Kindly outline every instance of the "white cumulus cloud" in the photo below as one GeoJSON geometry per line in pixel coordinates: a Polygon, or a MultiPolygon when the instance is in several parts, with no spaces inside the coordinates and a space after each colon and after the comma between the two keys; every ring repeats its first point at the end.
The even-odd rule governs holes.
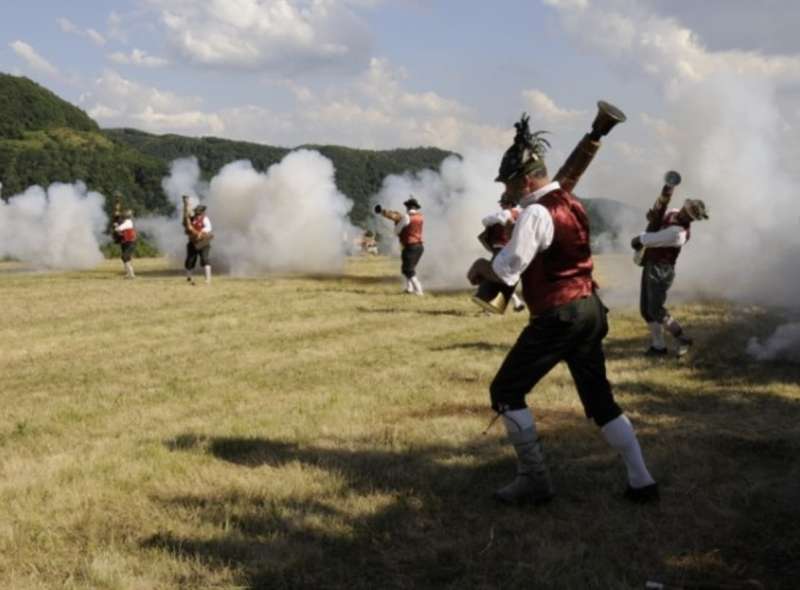
{"type": "Polygon", "coordinates": [[[104,36],[96,30],[92,28],[83,29],[65,17],[59,17],[57,20],[59,26],[63,32],[76,35],[88,39],[93,43],[99,46],[103,46],[106,44],[106,40],[104,36]]]}
{"type": "Polygon", "coordinates": [[[10,43],[9,45],[14,52],[26,62],[28,66],[35,70],[40,71],[49,75],[54,76],[58,75],[58,71],[56,67],[36,52],[32,46],[20,40],[17,40],[10,43]]]}
{"type": "Polygon", "coordinates": [[[149,55],[146,51],[134,48],[130,53],[116,52],[110,54],[109,59],[116,63],[124,65],[133,65],[145,67],[160,67],[168,65],[168,60],[155,56],[149,55]]]}
{"type": "Polygon", "coordinates": [[[158,19],[166,34],[167,39],[179,56],[192,63],[212,67],[230,67],[291,73],[321,67],[360,69],[368,56],[371,43],[369,29],[357,14],[367,6],[363,2],[350,0],[210,0],[202,3],[186,0],[145,0],[158,19]]]}
{"type": "Polygon", "coordinates": [[[95,80],[90,89],[81,96],[80,102],[90,115],[102,125],[108,127],[129,126],[157,133],[179,133],[189,135],[219,135],[224,131],[225,127],[220,115],[202,110],[202,100],[198,98],[181,96],[137,83],[123,77],[116,72],[109,70],[95,80]]]}

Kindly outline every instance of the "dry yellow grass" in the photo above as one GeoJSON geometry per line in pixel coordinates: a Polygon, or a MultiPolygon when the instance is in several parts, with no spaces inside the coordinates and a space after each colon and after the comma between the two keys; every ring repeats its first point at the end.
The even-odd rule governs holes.
{"type": "MultiPolygon", "coordinates": [[[[541,509],[511,510],[493,505],[489,493],[513,474],[513,459],[498,423],[486,436],[488,383],[526,319],[518,313],[495,318],[479,315],[464,293],[431,294],[423,298],[401,295],[396,259],[351,259],[344,277],[216,278],[213,286],[189,286],[160,260],[138,260],[136,281],[122,281],[117,260],[89,272],[42,274],[19,272],[19,265],[0,262],[0,404],[0,588],[642,588],[646,579],[761,580],[769,588],[795,588],[800,540],[796,528],[800,511],[800,371],[796,366],[749,363],[742,350],[749,335],[765,335],[780,319],[760,309],[734,307],[719,301],[690,302],[675,309],[697,338],[696,351],[686,359],[647,360],[639,354],[647,342],[633,302],[613,309],[607,349],[609,371],[619,401],[636,424],[649,463],[664,487],[659,507],[631,507],[618,498],[624,484],[624,468],[583,416],[567,370],[559,367],[530,395],[560,496],[541,509]]],[[[637,272],[614,258],[600,258],[601,275],[637,272]]]]}

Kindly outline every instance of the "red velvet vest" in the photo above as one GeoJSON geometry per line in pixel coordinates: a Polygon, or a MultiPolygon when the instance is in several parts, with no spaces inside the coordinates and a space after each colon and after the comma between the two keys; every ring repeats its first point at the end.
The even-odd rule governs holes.
{"type": "Polygon", "coordinates": [[[537,254],[521,276],[524,298],[532,314],[537,315],[574,300],[590,295],[597,286],[592,277],[593,264],[590,247],[589,220],[584,208],[571,194],[561,189],[556,189],[539,198],[537,203],[545,207],[552,217],[554,228],[553,240],[549,248],[537,254]]]}
{"type": "Polygon", "coordinates": [[[423,215],[419,212],[412,212],[414,213],[409,213],[410,223],[402,229],[399,235],[400,242],[404,247],[416,244],[422,244],[423,225],[424,221],[423,215]]]}
{"type": "Polygon", "coordinates": [[[511,214],[511,221],[504,224],[502,223],[493,224],[487,228],[487,235],[489,244],[494,248],[502,248],[509,242],[513,231],[513,226],[520,214],[520,209],[515,207],[509,210],[511,214]]]}
{"type": "Polygon", "coordinates": [[[202,233],[204,227],[205,215],[196,215],[191,220],[191,224],[198,233],[202,233]]]}
{"type": "MultiPolygon", "coordinates": [[[[682,248],[678,247],[660,247],[658,248],[646,248],[643,259],[644,263],[652,263],[657,264],[661,263],[673,265],[675,264],[682,248]]],[[[666,212],[660,225],[659,230],[672,226],[682,226],[686,231],[687,242],[690,236],[690,223],[683,224],[678,221],[678,210],[673,209],[666,212]]]]}
{"type": "Polygon", "coordinates": [[[122,230],[120,237],[120,241],[123,243],[130,243],[135,241],[137,237],[137,233],[134,228],[130,228],[122,230]]]}

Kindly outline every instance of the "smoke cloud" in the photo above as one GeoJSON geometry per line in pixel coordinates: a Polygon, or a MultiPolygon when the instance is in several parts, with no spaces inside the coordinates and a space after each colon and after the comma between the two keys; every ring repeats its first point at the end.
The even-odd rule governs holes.
{"type": "MultiPolygon", "coordinates": [[[[424,237],[425,251],[417,270],[425,287],[444,289],[465,288],[469,286],[465,278],[467,270],[476,257],[488,255],[476,238],[483,229],[481,218],[500,209],[498,202],[503,186],[493,182],[497,166],[497,154],[476,152],[466,154],[463,159],[452,156],[443,161],[438,172],[427,170],[412,174],[392,175],[385,178],[381,189],[373,199],[373,204],[380,204],[385,208],[405,212],[405,207],[401,204],[413,194],[420,203],[424,217],[424,237]]],[[[392,222],[377,215],[371,226],[392,243],[397,244],[392,222]]]]}
{"type": "Polygon", "coordinates": [[[84,269],[94,267],[103,260],[100,245],[108,220],[103,208],[105,198],[100,193],[89,191],[82,182],[73,184],[54,183],[46,190],[38,186],[31,187],[23,193],[13,196],[7,201],[0,200],[0,258],[12,258],[42,269],[84,269]]]}
{"type": "MultiPolygon", "coordinates": [[[[766,305],[796,308],[800,277],[796,262],[800,253],[800,216],[797,212],[796,188],[800,180],[793,156],[800,153],[800,119],[795,109],[800,56],[771,56],[736,50],[713,52],[706,50],[693,32],[670,20],[625,0],[598,0],[593,3],[546,0],[557,12],[567,30],[575,33],[574,40],[605,56],[613,66],[663,94],[665,103],[663,119],[644,113],[630,119],[648,133],[638,149],[622,145],[616,163],[618,181],[608,171],[592,169],[594,181],[602,182],[603,190],[645,211],[659,193],[661,175],[669,168],[678,170],[685,180],[673,196],[673,206],[680,206],[686,197],[703,198],[709,208],[711,219],[692,225],[692,237],[678,260],[676,286],[704,295],[766,305]],[[588,27],[602,34],[588,36],[582,33],[588,27]]],[[[782,343],[798,335],[790,346],[800,350],[800,333],[790,328],[780,333],[782,343]]],[[[631,236],[643,230],[643,216],[640,225],[629,228],[631,236]]]]}
{"type": "MultiPolygon", "coordinates": [[[[346,254],[359,230],[351,225],[347,216],[353,204],[335,185],[333,163],[317,152],[308,150],[299,150],[290,153],[279,163],[272,166],[265,172],[256,171],[248,160],[229,163],[208,183],[202,182],[196,158],[173,161],[170,175],[162,183],[168,198],[181,210],[181,194],[190,195],[190,201],[205,203],[215,238],[212,242],[212,264],[235,275],[254,275],[267,272],[307,272],[334,273],[343,271],[346,254]]],[[[153,218],[140,221],[140,227],[153,235],[160,249],[175,259],[180,259],[185,251],[186,240],[178,215],[170,219],[153,218]]]]}
{"type": "Polygon", "coordinates": [[[763,361],[788,360],[789,361],[800,362],[800,349],[797,345],[800,340],[800,323],[795,322],[786,324],[778,327],[773,334],[762,342],[754,337],[749,340],[747,348],[747,353],[756,360],[763,361]]]}

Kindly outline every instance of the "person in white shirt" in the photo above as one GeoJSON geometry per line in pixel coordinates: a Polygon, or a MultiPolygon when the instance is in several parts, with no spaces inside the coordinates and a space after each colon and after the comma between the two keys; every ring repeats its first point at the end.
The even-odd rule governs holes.
{"type": "MultiPolygon", "coordinates": [[[[513,202],[504,193],[498,202],[502,210],[485,216],[482,220],[482,224],[486,228],[482,240],[492,250],[492,261],[510,240],[514,226],[522,210],[518,205],[513,202]]],[[[516,292],[512,292],[510,300],[515,312],[522,312],[525,308],[525,304],[521,301],[516,292]]]]}
{"type": "Polygon", "coordinates": [[[644,252],[640,296],[640,313],[650,329],[651,343],[645,354],[649,356],[665,356],[668,352],[663,333],[664,326],[677,342],[676,354],[681,356],[687,353],[692,343],[692,339],[686,335],[680,323],[672,317],[664,306],[667,297],[667,293],[675,278],[675,264],[682,248],[691,237],[691,222],[709,218],[704,201],[697,199],[687,199],[681,209],[670,209],[665,211],[657,230],[650,232],[644,232],[632,238],[631,245],[636,251],[646,248],[644,252]]]}
{"type": "Polygon", "coordinates": [[[187,244],[187,254],[185,262],[186,280],[193,285],[192,271],[196,265],[199,257],[201,265],[204,270],[206,284],[211,283],[210,242],[213,237],[211,221],[205,213],[206,209],[206,205],[198,205],[194,210],[190,221],[192,230],[189,242],[187,244]]]}
{"type": "Polygon", "coordinates": [[[531,319],[507,354],[489,388],[492,407],[502,419],[517,456],[517,474],[514,480],[494,493],[494,498],[503,504],[541,503],[549,501],[554,493],[534,417],[525,398],[547,373],[562,360],[567,364],[586,416],[592,419],[609,445],[621,455],[627,471],[627,486],[623,496],[636,504],[659,500],[659,486],[647,469],[633,426],[616,402],[607,376],[602,342],[608,332],[607,310],[597,294],[590,243],[589,219],[582,204],[556,181],[551,181],[543,157],[545,145],[529,132],[527,118],[524,114],[517,127],[514,145],[505,152],[496,181],[504,183],[507,195],[522,206],[522,211],[515,225],[511,239],[493,260],[479,259],[470,268],[467,278],[473,285],[488,280],[511,286],[521,281],[523,296],[531,313],[531,319]]]}
{"type": "Polygon", "coordinates": [[[383,209],[379,206],[376,206],[375,212],[394,222],[394,232],[397,236],[401,245],[401,272],[406,281],[405,293],[422,296],[424,292],[420,281],[416,273],[416,268],[424,252],[423,233],[424,217],[421,211],[421,204],[412,196],[403,203],[406,209],[406,213],[383,209]]]}
{"type": "Polygon", "coordinates": [[[121,251],[121,257],[125,271],[125,278],[130,279],[136,278],[132,263],[132,259],[136,244],[137,234],[133,222],[133,211],[127,208],[122,215],[122,219],[118,223],[114,223],[113,228],[116,241],[119,243],[121,251]]]}

